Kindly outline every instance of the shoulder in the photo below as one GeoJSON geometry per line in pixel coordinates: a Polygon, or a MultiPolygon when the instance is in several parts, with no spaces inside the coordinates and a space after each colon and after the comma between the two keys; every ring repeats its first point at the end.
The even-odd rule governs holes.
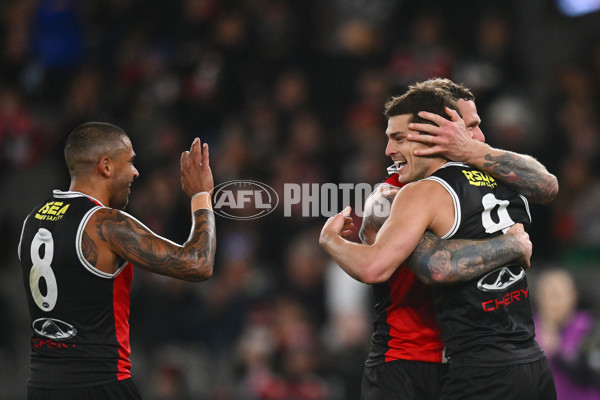
{"type": "Polygon", "coordinates": [[[116,219],[123,220],[130,219],[135,220],[135,218],[128,213],[124,211],[108,207],[101,207],[96,210],[94,214],[98,219],[116,219]]]}
{"type": "Polygon", "coordinates": [[[125,229],[130,232],[136,228],[143,226],[139,221],[124,211],[107,207],[100,207],[91,215],[86,226],[86,231],[95,231],[107,235],[115,234],[119,232],[124,232],[125,229]]]}
{"type": "Polygon", "coordinates": [[[403,199],[408,198],[420,199],[429,201],[434,200],[433,196],[439,193],[445,192],[444,187],[439,183],[437,179],[424,179],[422,180],[416,181],[405,185],[402,189],[400,189],[397,196],[403,199]]]}
{"type": "Polygon", "coordinates": [[[394,199],[392,204],[392,208],[396,213],[401,210],[401,214],[403,218],[417,214],[423,216],[427,215],[434,216],[441,210],[445,209],[447,205],[452,204],[452,198],[446,188],[436,180],[420,180],[406,185],[400,190],[394,199]]]}

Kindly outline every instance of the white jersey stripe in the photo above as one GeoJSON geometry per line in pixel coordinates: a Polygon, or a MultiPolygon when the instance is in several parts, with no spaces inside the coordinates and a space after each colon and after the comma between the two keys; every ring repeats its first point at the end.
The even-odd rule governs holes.
{"type": "Polygon", "coordinates": [[[442,185],[449,193],[453,201],[454,209],[454,222],[450,230],[440,238],[445,239],[451,238],[455,234],[459,227],[462,218],[461,213],[460,200],[457,194],[451,186],[445,181],[435,176],[431,176],[423,179],[424,180],[431,180],[436,182],[442,185]]]}

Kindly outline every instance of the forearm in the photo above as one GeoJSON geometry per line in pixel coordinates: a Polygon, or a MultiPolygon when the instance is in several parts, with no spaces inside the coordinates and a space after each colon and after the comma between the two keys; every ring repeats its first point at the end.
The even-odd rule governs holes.
{"type": "Polygon", "coordinates": [[[137,262],[139,266],[152,272],[192,282],[197,282],[207,280],[212,276],[216,246],[216,239],[215,220],[213,211],[208,209],[198,209],[192,213],[192,229],[186,242],[182,246],[157,237],[150,232],[145,235],[145,239],[139,240],[137,247],[129,247],[133,250],[138,249],[137,262]]]}
{"type": "Polygon", "coordinates": [[[98,212],[102,212],[102,218],[97,218],[96,231],[99,240],[105,243],[115,255],[151,272],[189,281],[202,281],[212,277],[215,249],[215,222],[213,212],[207,209],[200,209],[193,212],[193,226],[189,238],[183,246],[155,234],[134,218],[125,213],[112,210],[105,209],[98,212]]]}
{"type": "Polygon", "coordinates": [[[465,282],[480,276],[515,260],[521,256],[522,252],[521,246],[513,235],[501,235],[494,238],[482,240],[443,240],[431,232],[427,231],[405,264],[415,273],[420,280],[429,285],[438,285],[465,282]]]}
{"type": "Polygon", "coordinates": [[[202,208],[193,212],[193,227],[190,236],[183,246],[184,251],[187,255],[191,264],[191,272],[186,280],[202,281],[211,277],[213,272],[215,254],[216,252],[216,232],[214,211],[202,208]]]}
{"type": "Polygon", "coordinates": [[[372,284],[385,281],[389,278],[389,274],[381,268],[378,261],[381,261],[377,254],[377,250],[371,245],[360,244],[348,241],[337,235],[331,237],[321,238],[320,243],[324,250],[329,254],[336,264],[350,276],[358,281],[368,284],[372,284]]]}
{"type": "Polygon", "coordinates": [[[502,182],[534,203],[545,204],[553,200],[558,192],[558,182],[556,177],[548,172],[546,168],[539,162],[530,156],[493,148],[483,143],[475,142],[475,148],[466,162],[470,165],[483,171],[502,182]]]}
{"type": "MultiPolygon", "coordinates": [[[[146,244],[151,250],[146,249],[145,254],[140,257],[141,267],[153,272],[191,282],[197,282],[207,280],[212,276],[216,249],[216,233],[214,212],[210,209],[202,208],[192,212],[192,230],[186,242],[181,246],[176,244],[162,243],[155,240],[150,241],[146,244]]],[[[141,250],[145,247],[141,245],[141,250]]]]}

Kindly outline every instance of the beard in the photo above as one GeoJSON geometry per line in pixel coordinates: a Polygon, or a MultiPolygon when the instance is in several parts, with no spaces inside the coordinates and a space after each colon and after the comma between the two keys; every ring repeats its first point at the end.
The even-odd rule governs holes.
{"type": "Polygon", "coordinates": [[[116,182],[112,188],[112,195],[110,198],[110,202],[109,206],[116,209],[124,210],[128,204],[129,197],[130,191],[129,187],[129,183],[125,182],[116,182]]]}

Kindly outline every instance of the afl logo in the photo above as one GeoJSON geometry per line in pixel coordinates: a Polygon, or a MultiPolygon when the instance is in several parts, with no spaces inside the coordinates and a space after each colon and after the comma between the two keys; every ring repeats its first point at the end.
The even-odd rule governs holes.
{"type": "Polygon", "coordinates": [[[510,265],[495,270],[483,276],[479,281],[477,285],[478,289],[482,291],[500,291],[509,287],[520,280],[525,276],[525,272],[523,268],[517,265],[510,265]]]}
{"type": "Polygon", "coordinates": [[[231,219],[244,220],[256,219],[268,215],[277,207],[279,200],[278,196],[274,189],[263,183],[250,180],[235,180],[222,183],[216,186],[213,192],[213,206],[215,214],[231,219]]]}
{"type": "Polygon", "coordinates": [[[77,329],[72,325],[60,320],[51,318],[39,318],[33,322],[32,327],[35,332],[39,335],[52,339],[57,340],[63,340],[68,339],[74,337],[77,333],[77,329]]]}

